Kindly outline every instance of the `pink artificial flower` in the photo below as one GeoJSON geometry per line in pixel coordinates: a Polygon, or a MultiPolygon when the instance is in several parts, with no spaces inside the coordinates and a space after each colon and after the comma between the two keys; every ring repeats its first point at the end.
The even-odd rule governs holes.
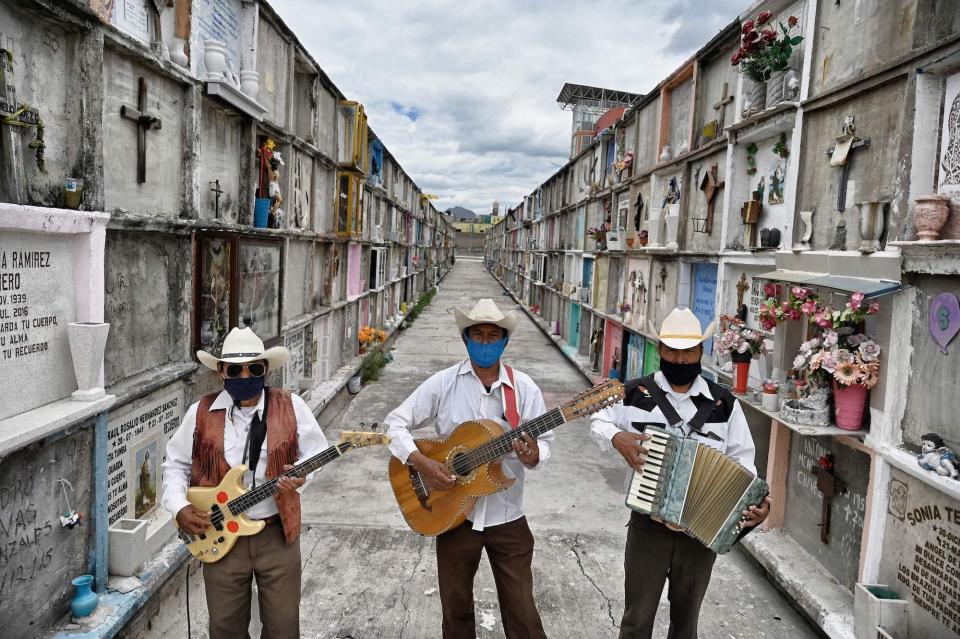
{"type": "Polygon", "coordinates": [[[788,312],[789,318],[792,320],[799,320],[801,316],[801,312],[796,309],[792,309],[791,307],[788,312]]]}
{"type": "Polygon", "coordinates": [[[828,354],[823,357],[821,361],[821,367],[825,370],[832,375],[835,371],[837,366],[837,362],[833,358],[832,356],[828,354]]]}
{"type": "Polygon", "coordinates": [[[871,315],[877,313],[880,308],[879,302],[873,302],[868,305],[867,314],[871,315]]]}
{"type": "Polygon", "coordinates": [[[858,310],[861,308],[864,297],[864,294],[861,292],[856,292],[851,295],[850,302],[848,305],[851,309],[858,310]]]}
{"type": "Polygon", "coordinates": [[[820,326],[824,328],[831,328],[833,323],[831,318],[826,317],[822,317],[819,321],[815,322],[820,326]]]}
{"type": "Polygon", "coordinates": [[[779,296],[779,287],[776,283],[767,282],[764,286],[764,294],[769,297],[779,296]]]}
{"type": "Polygon", "coordinates": [[[794,296],[799,299],[805,299],[810,296],[811,292],[807,289],[803,287],[793,287],[791,291],[794,296]]]}
{"type": "Polygon", "coordinates": [[[812,301],[806,301],[801,306],[801,310],[803,314],[811,315],[815,312],[817,307],[816,302],[812,301]]]}

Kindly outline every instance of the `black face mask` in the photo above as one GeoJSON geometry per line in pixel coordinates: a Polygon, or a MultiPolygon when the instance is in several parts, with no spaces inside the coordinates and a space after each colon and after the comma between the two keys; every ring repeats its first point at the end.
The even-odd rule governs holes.
{"type": "Polygon", "coordinates": [[[700,374],[702,369],[700,361],[692,363],[673,363],[661,358],[660,365],[660,369],[669,383],[678,386],[684,386],[693,382],[700,374]]]}

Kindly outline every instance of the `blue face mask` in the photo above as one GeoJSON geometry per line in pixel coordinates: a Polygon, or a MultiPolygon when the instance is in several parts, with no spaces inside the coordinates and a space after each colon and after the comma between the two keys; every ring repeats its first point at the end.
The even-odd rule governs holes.
{"type": "Polygon", "coordinates": [[[470,358],[479,368],[488,368],[493,366],[500,358],[508,342],[508,337],[505,337],[498,341],[487,344],[483,344],[472,339],[464,335],[466,346],[470,358]]]}
{"type": "Polygon", "coordinates": [[[253,377],[224,379],[224,388],[235,401],[243,401],[251,399],[258,396],[263,390],[265,385],[265,376],[253,377]]]}

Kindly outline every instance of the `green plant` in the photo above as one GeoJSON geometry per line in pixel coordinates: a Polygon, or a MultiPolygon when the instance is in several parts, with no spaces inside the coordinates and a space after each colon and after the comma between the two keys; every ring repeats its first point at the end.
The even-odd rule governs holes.
{"type": "Polygon", "coordinates": [[[381,348],[377,347],[370,352],[364,359],[360,369],[361,380],[365,384],[369,382],[378,380],[382,369],[384,368],[387,362],[384,352],[381,348]]]}
{"type": "Polygon", "coordinates": [[[421,296],[413,308],[407,316],[406,321],[408,324],[412,324],[413,322],[420,313],[430,302],[436,293],[436,288],[432,288],[421,296]]]}
{"type": "Polygon", "coordinates": [[[758,146],[754,143],[749,143],[746,148],[747,174],[752,175],[756,174],[757,168],[756,156],[758,152],[758,146]]]}
{"type": "Polygon", "coordinates": [[[777,142],[772,149],[773,153],[784,159],[788,157],[790,152],[786,144],[786,133],[781,133],[779,138],[777,142]]]}

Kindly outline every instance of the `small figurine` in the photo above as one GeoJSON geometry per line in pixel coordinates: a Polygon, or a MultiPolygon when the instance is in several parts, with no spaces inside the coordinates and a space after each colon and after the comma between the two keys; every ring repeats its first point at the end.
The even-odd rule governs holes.
{"type": "Polygon", "coordinates": [[[270,228],[281,228],[283,219],[283,210],[281,207],[284,201],[280,190],[278,170],[283,161],[278,158],[279,152],[274,152],[274,159],[271,160],[268,169],[268,195],[270,199],[269,222],[270,228]]]}
{"type": "Polygon", "coordinates": [[[935,433],[927,433],[921,437],[921,454],[917,455],[917,461],[921,468],[934,471],[938,474],[956,479],[958,475],[956,464],[956,456],[954,452],[944,446],[944,442],[941,436],[935,433]]]}

